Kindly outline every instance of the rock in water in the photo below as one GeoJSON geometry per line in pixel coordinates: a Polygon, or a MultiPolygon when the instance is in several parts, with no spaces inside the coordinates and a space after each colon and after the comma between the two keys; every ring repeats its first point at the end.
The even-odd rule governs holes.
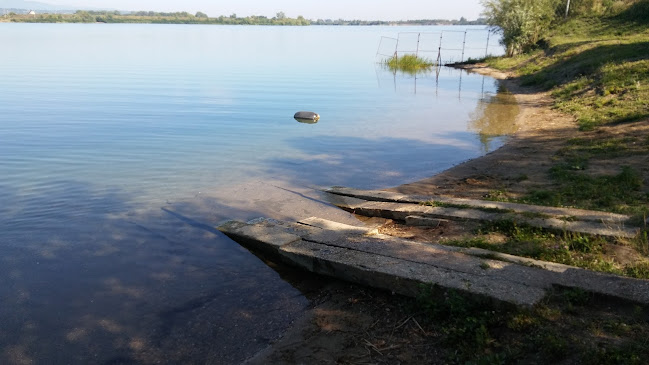
{"type": "Polygon", "coordinates": [[[317,113],[305,111],[297,111],[299,112],[295,113],[294,118],[299,121],[304,121],[317,122],[320,118],[320,117],[317,113]]]}

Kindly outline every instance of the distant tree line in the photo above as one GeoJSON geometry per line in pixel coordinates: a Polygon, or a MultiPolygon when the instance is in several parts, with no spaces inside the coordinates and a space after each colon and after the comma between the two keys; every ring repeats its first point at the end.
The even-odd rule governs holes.
{"type": "Polygon", "coordinates": [[[39,14],[30,16],[17,14],[11,14],[8,20],[16,22],[51,23],[63,22],[70,23],[151,23],[174,24],[212,24],[235,25],[275,25],[294,26],[317,25],[343,25],[347,26],[374,25],[485,25],[486,19],[480,19],[473,21],[468,21],[464,18],[457,20],[430,19],[399,21],[383,21],[349,20],[339,19],[335,20],[327,19],[309,20],[300,15],[296,18],[287,17],[284,12],[279,12],[272,18],[254,15],[239,18],[235,13],[228,16],[209,17],[206,13],[198,11],[194,14],[186,12],[166,12],[140,11],[129,13],[124,13],[117,11],[87,11],[79,10],[72,14],[39,14]]]}
{"type": "Polygon", "coordinates": [[[480,18],[476,20],[468,21],[463,17],[459,20],[433,19],[405,20],[396,21],[364,20],[348,20],[340,19],[336,20],[326,19],[327,20],[319,19],[315,21],[311,21],[311,24],[316,25],[486,25],[487,23],[485,18],[480,18]]]}

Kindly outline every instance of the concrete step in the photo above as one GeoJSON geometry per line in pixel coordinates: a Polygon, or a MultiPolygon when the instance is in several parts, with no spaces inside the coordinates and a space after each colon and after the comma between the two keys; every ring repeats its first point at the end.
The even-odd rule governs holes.
{"type": "Polygon", "coordinates": [[[380,217],[402,221],[406,221],[407,216],[411,224],[424,225],[429,222],[421,222],[422,219],[431,219],[472,220],[487,222],[491,222],[503,220],[511,220],[519,223],[563,232],[563,231],[613,237],[633,238],[639,233],[639,228],[626,226],[623,221],[615,223],[610,220],[605,221],[585,220],[567,220],[560,217],[546,215],[538,216],[527,214],[520,214],[514,211],[510,212],[496,212],[470,208],[443,207],[401,202],[377,201],[367,201],[354,197],[339,196],[332,200],[332,203],[339,207],[354,213],[370,217],[380,217]]]}
{"type": "Polygon", "coordinates": [[[332,194],[356,198],[368,201],[393,202],[418,204],[428,202],[460,206],[469,208],[492,209],[522,213],[545,215],[552,216],[556,218],[567,218],[584,221],[606,222],[616,225],[620,225],[626,222],[630,217],[626,215],[606,212],[569,208],[541,206],[515,203],[490,201],[460,198],[445,196],[434,196],[406,195],[394,192],[375,190],[361,190],[352,188],[340,187],[334,187],[323,191],[332,194]]]}
{"type": "Polygon", "coordinates": [[[588,291],[649,304],[649,281],[634,279],[599,273],[564,265],[548,263],[477,249],[468,249],[419,243],[379,234],[374,230],[342,224],[316,218],[310,218],[299,222],[281,222],[270,220],[257,220],[249,223],[230,221],[218,227],[225,234],[250,249],[262,252],[284,262],[313,272],[383,289],[410,296],[417,296],[423,284],[434,284],[492,298],[517,305],[533,305],[539,302],[553,285],[580,288],[588,291]]]}

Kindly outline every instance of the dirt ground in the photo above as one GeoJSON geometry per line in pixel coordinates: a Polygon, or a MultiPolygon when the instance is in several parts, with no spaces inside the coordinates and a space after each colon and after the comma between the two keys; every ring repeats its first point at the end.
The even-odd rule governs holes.
{"type": "MultiPolygon", "coordinates": [[[[630,146],[630,150],[644,148],[649,134],[649,124],[646,120],[630,123],[604,126],[588,132],[578,132],[577,125],[572,117],[553,110],[552,100],[547,92],[541,92],[520,86],[518,81],[501,72],[490,69],[485,66],[478,64],[465,66],[468,71],[481,73],[499,79],[508,90],[514,94],[520,107],[520,112],[516,121],[517,131],[503,147],[485,156],[463,163],[430,178],[399,186],[388,190],[406,194],[435,195],[449,195],[458,197],[479,198],[493,197],[493,193],[506,192],[511,197],[517,197],[533,188],[541,189],[551,183],[547,172],[552,165],[559,150],[565,147],[568,140],[577,137],[584,140],[619,139],[632,138],[639,141],[635,146],[630,146]]],[[[639,171],[645,180],[649,179],[649,160],[646,154],[627,153],[620,157],[601,159],[589,166],[588,171],[592,175],[619,173],[620,166],[628,165],[639,171]]]]}
{"type": "MultiPolygon", "coordinates": [[[[445,363],[439,341],[441,334],[428,329],[413,308],[413,299],[337,281],[325,280],[311,290],[312,306],[285,336],[247,362],[249,364],[428,364],[445,363]]],[[[473,64],[469,72],[477,72],[501,79],[505,87],[514,94],[520,107],[520,113],[516,121],[517,131],[503,147],[485,156],[461,164],[430,178],[396,187],[389,190],[407,194],[430,195],[448,195],[462,197],[483,198],[502,192],[513,198],[533,188],[540,188],[551,183],[547,173],[558,151],[565,146],[568,139],[574,138],[578,128],[572,117],[554,111],[551,107],[552,102],[548,94],[521,87],[515,79],[509,79],[508,75],[473,64]]],[[[382,232],[406,238],[429,241],[467,234],[470,228],[450,223],[436,230],[411,228],[388,222],[382,227],[382,232]]],[[[620,126],[603,127],[593,132],[579,132],[582,138],[597,138],[603,134],[624,136],[631,135],[649,136],[648,122],[644,121],[620,126]]],[[[625,164],[635,166],[646,179],[649,175],[649,163],[644,155],[631,155],[615,160],[603,160],[600,165],[589,169],[592,173],[606,172],[625,164]]]]}

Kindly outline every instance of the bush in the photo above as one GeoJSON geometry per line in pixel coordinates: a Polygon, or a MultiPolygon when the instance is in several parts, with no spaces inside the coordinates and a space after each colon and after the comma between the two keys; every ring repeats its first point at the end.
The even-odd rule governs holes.
{"type": "Polygon", "coordinates": [[[488,24],[494,27],[503,34],[502,44],[506,47],[506,52],[509,57],[532,49],[542,38],[549,29],[551,24],[556,18],[558,10],[563,1],[559,0],[483,0],[482,3],[485,9],[484,15],[487,19],[488,24]]]}

